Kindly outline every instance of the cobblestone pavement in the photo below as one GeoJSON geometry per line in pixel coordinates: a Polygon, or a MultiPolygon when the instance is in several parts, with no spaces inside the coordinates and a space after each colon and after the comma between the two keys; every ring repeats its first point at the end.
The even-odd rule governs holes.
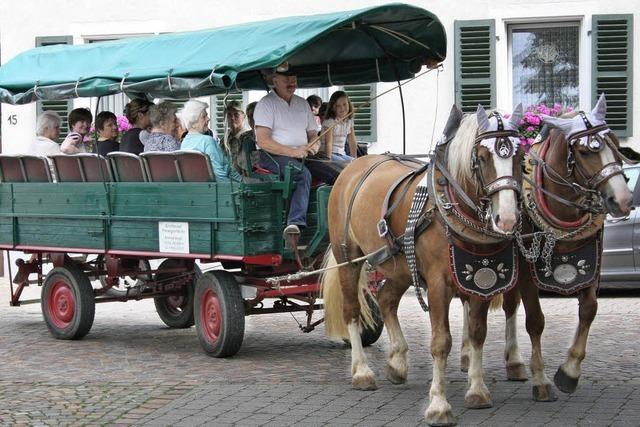
{"type": "MultiPolygon", "coordinates": [[[[365,351],[378,378],[378,391],[363,392],[350,389],[350,352],[343,343],[326,339],[322,327],[310,334],[302,334],[289,313],[248,317],[244,343],[238,355],[229,359],[212,359],[201,351],[194,330],[170,330],[157,318],[152,301],[98,304],[95,322],[90,334],[81,341],[59,341],[52,338],[43,322],[39,304],[13,308],[8,306],[8,285],[0,282],[0,425],[247,425],[396,425],[401,426],[422,425],[431,373],[428,320],[410,293],[402,300],[400,317],[410,348],[410,371],[408,384],[395,386],[384,379],[383,372],[387,342],[386,335],[365,351]]],[[[536,403],[531,400],[531,382],[517,383],[505,381],[502,354],[504,327],[501,313],[490,313],[485,359],[486,380],[494,402],[493,409],[467,410],[462,406],[467,377],[459,371],[460,303],[452,303],[451,320],[454,345],[447,370],[448,395],[460,425],[630,425],[640,425],[640,381],[638,365],[640,358],[640,297],[604,297],[600,299],[599,312],[593,325],[579,388],[573,395],[560,394],[557,403],[536,403]]],[[[562,362],[577,321],[576,299],[546,298],[542,302],[548,320],[543,342],[549,377],[562,362]]],[[[521,309],[519,335],[523,356],[528,360],[530,349],[521,309]]],[[[31,288],[25,298],[38,298],[38,288],[31,288]]]]}

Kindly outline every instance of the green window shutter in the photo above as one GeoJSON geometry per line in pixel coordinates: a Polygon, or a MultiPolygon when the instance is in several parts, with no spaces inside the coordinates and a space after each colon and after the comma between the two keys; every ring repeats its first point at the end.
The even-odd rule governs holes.
{"type": "Polygon", "coordinates": [[[455,42],[455,95],[456,104],[465,112],[475,112],[479,103],[485,108],[496,108],[495,40],[495,25],[494,20],[464,20],[454,22],[455,42]]]}
{"type": "Polygon", "coordinates": [[[592,106],[596,103],[597,99],[601,93],[605,93],[607,102],[606,122],[618,137],[628,137],[632,135],[632,116],[633,110],[632,91],[633,79],[632,73],[633,63],[633,14],[621,14],[619,15],[592,15],[592,106]]]}
{"type": "Polygon", "coordinates": [[[364,105],[372,98],[376,96],[376,88],[375,84],[367,84],[363,85],[356,85],[344,86],[343,89],[348,95],[353,106],[357,110],[354,115],[354,129],[357,141],[375,142],[377,137],[376,132],[376,100],[372,101],[370,104],[364,105]]]}
{"type": "Polygon", "coordinates": [[[221,139],[224,137],[224,108],[225,96],[226,98],[226,102],[235,101],[243,102],[243,107],[246,107],[243,97],[243,93],[240,91],[233,91],[235,92],[230,92],[226,95],[221,94],[212,97],[210,112],[210,128],[215,131],[216,135],[221,139]]]}
{"type": "MultiPolygon", "coordinates": [[[[68,124],[68,115],[72,107],[72,102],[69,100],[60,100],[56,101],[37,101],[37,113],[38,117],[43,111],[55,111],[61,117],[60,136],[60,140],[64,139],[68,133],[69,129],[68,124]]],[[[73,40],[72,36],[51,36],[47,37],[36,37],[36,47],[47,46],[61,44],[73,44],[73,40]]]]}

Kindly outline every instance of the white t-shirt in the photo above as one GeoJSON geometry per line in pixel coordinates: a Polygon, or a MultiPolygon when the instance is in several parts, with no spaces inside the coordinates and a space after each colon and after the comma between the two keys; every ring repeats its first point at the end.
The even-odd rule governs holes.
{"type": "Polygon", "coordinates": [[[317,131],[317,124],[308,103],[304,98],[294,95],[289,103],[280,97],[273,90],[260,100],[256,106],[254,113],[254,117],[255,125],[269,128],[272,132],[272,138],[277,142],[283,145],[294,147],[298,147],[307,144],[307,131],[317,131]]]}
{"type": "MultiPolygon", "coordinates": [[[[323,122],[322,129],[323,133],[327,129],[333,126],[332,153],[345,155],[345,146],[348,136],[351,132],[353,127],[353,118],[342,121],[338,121],[335,119],[327,119],[323,122]]],[[[322,138],[320,150],[323,154],[326,150],[326,133],[322,138]]]]}
{"type": "Polygon", "coordinates": [[[37,136],[35,141],[32,142],[25,154],[33,155],[46,156],[53,155],[61,153],[59,145],[55,142],[43,136],[37,136]]]}

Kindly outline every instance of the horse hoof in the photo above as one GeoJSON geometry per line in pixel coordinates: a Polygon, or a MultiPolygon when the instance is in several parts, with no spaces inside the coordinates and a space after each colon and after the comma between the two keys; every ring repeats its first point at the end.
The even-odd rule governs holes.
{"type": "Polygon", "coordinates": [[[469,360],[469,356],[467,355],[462,355],[460,361],[460,369],[461,371],[466,373],[468,370],[470,361],[469,360]]]}
{"type": "Polygon", "coordinates": [[[554,382],[557,388],[564,393],[568,394],[573,393],[576,389],[580,378],[575,378],[571,377],[565,372],[561,365],[558,369],[554,377],[554,382]]]}
{"type": "Polygon", "coordinates": [[[352,380],[352,386],[354,389],[366,391],[376,390],[377,388],[375,378],[371,375],[364,375],[360,376],[354,376],[352,380]]]}
{"type": "Polygon", "coordinates": [[[524,364],[518,363],[519,364],[509,365],[506,366],[507,376],[508,381],[518,381],[522,382],[528,380],[528,376],[524,364]]]}
{"type": "Polygon", "coordinates": [[[407,380],[407,376],[400,373],[394,368],[388,365],[387,365],[385,369],[385,375],[388,380],[392,383],[397,385],[400,384],[404,384],[407,380]]]}
{"type": "Polygon", "coordinates": [[[429,426],[438,427],[444,427],[453,426],[457,425],[457,419],[453,415],[451,411],[446,412],[441,414],[426,414],[425,420],[429,426]]]}
{"type": "Polygon", "coordinates": [[[543,384],[541,385],[536,385],[532,388],[533,400],[539,402],[555,402],[558,398],[551,384],[543,384]]]}
{"type": "Polygon", "coordinates": [[[492,401],[489,395],[475,394],[466,394],[464,402],[466,408],[473,409],[484,409],[489,408],[493,406],[492,401]]]}

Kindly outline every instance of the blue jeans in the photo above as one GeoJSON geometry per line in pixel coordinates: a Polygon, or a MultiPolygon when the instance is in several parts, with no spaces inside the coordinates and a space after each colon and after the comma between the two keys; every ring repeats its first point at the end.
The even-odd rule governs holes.
{"type": "Polygon", "coordinates": [[[331,160],[335,161],[350,162],[354,160],[354,158],[346,154],[332,153],[332,155],[331,160]]]}
{"type": "Polygon", "coordinates": [[[260,165],[264,168],[283,177],[286,166],[291,162],[294,166],[293,175],[294,177],[295,187],[290,200],[289,212],[287,220],[288,225],[306,226],[306,217],[309,200],[311,181],[311,174],[307,168],[303,166],[300,160],[290,157],[275,155],[260,151],[260,165]]]}

